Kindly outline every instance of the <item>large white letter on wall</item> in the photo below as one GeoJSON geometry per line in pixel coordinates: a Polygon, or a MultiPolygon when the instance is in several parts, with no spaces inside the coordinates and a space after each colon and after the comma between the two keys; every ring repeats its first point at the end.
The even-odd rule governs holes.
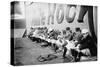
{"type": "Polygon", "coordinates": [[[71,8],[72,9],[76,9],[76,6],[74,5],[67,5],[66,16],[66,21],[70,23],[73,22],[76,15],[76,12],[75,11],[71,11],[72,17],[69,16],[71,8]]]}
{"type": "Polygon", "coordinates": [[[57,10],[56,19],[59,25],[60,24],[63,22],[64,16],[64,9],[62,5],[60,5],[57,10]]]}

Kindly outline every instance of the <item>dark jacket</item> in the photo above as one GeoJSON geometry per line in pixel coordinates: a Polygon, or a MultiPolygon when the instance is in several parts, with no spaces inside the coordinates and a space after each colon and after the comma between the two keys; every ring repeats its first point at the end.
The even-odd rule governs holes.
{"type": "Polygon", "coordinates": [[[92,55],[96,55],[97,54],[97,50],[94,40],[93,42],[93,38],[89,35],[87,37],[82,39],[82,40],[79,41],[80,47],[79,48],[80,50],[88,48],[88,50],[89,48],[92,55]]]}

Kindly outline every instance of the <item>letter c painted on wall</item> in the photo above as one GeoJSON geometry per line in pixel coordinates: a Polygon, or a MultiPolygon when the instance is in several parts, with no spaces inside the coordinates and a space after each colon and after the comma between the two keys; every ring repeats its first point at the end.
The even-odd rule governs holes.
{"type": "Polygon", "coordinates": [[[76,7],[75,5],[69,5],[67,6],[66,17],[66,21],[70,23],[72,23],[73,22],[76,15],[76,13],[75,11],[73,17],[69,17],[69,13],[71,8],[73,7],[77,8],[76,7]]]}

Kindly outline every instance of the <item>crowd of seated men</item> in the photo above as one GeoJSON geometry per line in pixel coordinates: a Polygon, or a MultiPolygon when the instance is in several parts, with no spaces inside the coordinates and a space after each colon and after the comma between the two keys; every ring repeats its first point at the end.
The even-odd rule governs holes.
{"type": "Polygon", "coordinates": [[[69,55],[73,56],[75,61],[80,61],[81,57],[84,56],[89,57],[98,55],[97,54],[97,49],[92,37],[89,35],[89,30],[87,29],[83,29],[81,30],[80,28],[76,28],[74,33],[70,28],[71,27],[68,27],[64,30],[61,31],[49,28],[49,29],[46,27],[39,27],[37,28],[31,28],[31,31],[28,36],[32,41],[39,43],[43,42],[47,43],[44,45],[49,46],[51,46],[54,50],[56,52],[60,50],[64,51],[63,52],[63,58],[66,58],[66,54],[71,54],[69,55]],[[62,32],[63,34],[63,35],[61,34],[62,32]]]}

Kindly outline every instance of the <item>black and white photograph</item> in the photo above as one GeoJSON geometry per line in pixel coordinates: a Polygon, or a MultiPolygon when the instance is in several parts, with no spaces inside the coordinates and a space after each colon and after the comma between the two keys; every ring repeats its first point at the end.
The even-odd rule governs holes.
{"type": "Polygon", "coordinates": [[[10,21],[11,29],[10,27],[11,33],[11,38],[10,36],[11,42],[11,65],[17,66],[32,65],[53,64],[64,63],[71,63],[82,62],[97,61],[98,59],[97,52],[98,43],[97,45],[98,38],[97,23],[98,25],[97,16],[97,11],[98,7],[96,6],[88,5],[84,5],[60,3],[48,3],[29,1],[14,1],[10,2],[10,17],[11,17],[10,21]]]}

